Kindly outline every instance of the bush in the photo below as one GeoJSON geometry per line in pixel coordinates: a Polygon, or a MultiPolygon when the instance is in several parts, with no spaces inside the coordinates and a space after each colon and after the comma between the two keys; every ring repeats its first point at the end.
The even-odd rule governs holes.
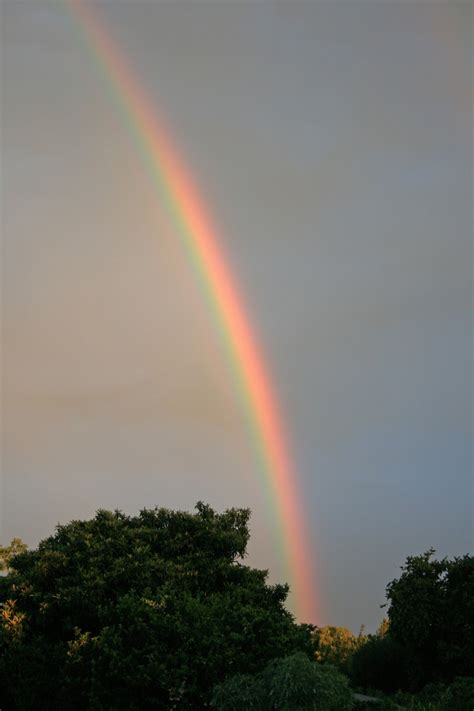
{"type": "Polygon", "coordinates": [[[382,637],[373,637],[354,654],[351,660],[350,671],[351,678],[355,686],[366,688],[375,688],[388,693],[392,693],[398,690],[407,688],[407,677],[406,656],[404,648],[388,636],[382,637]]]}
{"type": "Polygon", "coordinates": [[[474,708],[474,677],[458,677],[448,688],[443,707],[443,711],[472,711],[474,708]]]}
{"type": "Polygon", "coordinates": [[[247,709],[258,711],[268,708],[268,701],[265,696],[264,686],[260,676],[243,675],[239,674],[231,677],[223,683],[216,686],[213,693],[211,705],[221,711],[242,711],[242,709],[247,709]]]}
{"type": "Polygon", "coordinates": [[[426,703],[438,703],[444,699],[447,689],[446,685],[441,682],[435,682],[427,685],[418,693],[416,697],[418,701],[426,703]]]}
{"type": "Polygon", "coordinates": [[[349,688],[347,679],[332,666],[316,664],[302,654],[295,654],[283,659],[276,659],[268,665],[263,674],[266,689],[275,709],[283,711],[292,711],[296,709],[324,709],[324,711],[344,711],[352,708],[352,693],[349,688]]]}
{"type": "Polygon", "coordinates": [[[352,692],[349,688],[347,679],[331,666],[318,664],[311,661],[301,652],[284,658],[275,660],[268,665],[263,672],[255,677],[234,676],[216,688],[212,700],[212,705],[221,711],[239,711],[247,708],[262,711],[295,711],[348,711],[353,708],[352,692]]]}

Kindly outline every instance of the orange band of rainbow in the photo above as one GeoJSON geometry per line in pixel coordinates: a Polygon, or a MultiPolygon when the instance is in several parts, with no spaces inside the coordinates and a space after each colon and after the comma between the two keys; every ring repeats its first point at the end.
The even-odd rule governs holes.
{"type": "Polygon", "coordinates": [[[317,616],[313,556],[304,522],[303,507],[298,498],[297,476],[292,463],[279,409],[262,352],[258,345],[236,284],[222,251],[216,232],[187,168],[179,156],[168,131],[121,52],[111,37],[95,10],[81,0],[67,0],[84,33],[89,46],[124,118],[128,130],[149,172],[160,199],[165,201],[169,215],[198,275],[219,330],[223,336],[240,393],[243,398],[262,464],[266,487],[276,507],[278,530],[294,600],[295,614],[301,620],[315,623],[317,616]]]}

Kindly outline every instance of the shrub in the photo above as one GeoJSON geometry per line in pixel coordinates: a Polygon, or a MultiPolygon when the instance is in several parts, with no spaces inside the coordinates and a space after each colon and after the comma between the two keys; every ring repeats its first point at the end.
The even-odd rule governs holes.
{"type": "Polygon", "coordinates": [[[212,700],[213,706],[221,711],[239,711],[247,708],[262,711],[295,711],[348,711],[353,708],[352,692],[349,688],[347,679],[331,666],[318,664],[311,661],[302,653],[297,653],[287,657],[275,660],[268,665],[263,672],[255,677],[234,676],[216,688],[212,700]]]}
{"type": "Polygon", "coordinates": [[[265,690],[260,676],[245,675],[239,674],[231,677],[221,684],[216,686],[212,697],[211,705],[221,711],[242,711],[242,709],[246,709],[258,711],[268,708],[268,701],[265,696],[265,690]]]}
{"type": "Polygon", "coordinates": [[[304,654],[298,653],[282,659],[275,660],[268,665],[263,674],[266,689],[275,709],[283,711],[292,711],[296,709],[324,709],[324,711],[343,711],[352,708],[352,693],[349,688],[347,679],[333,667],[329,665],[322,665],[311,662],[304,654]]]}
{"type": "Polygon", "coordinates": [[[443,706],[443,711],[472,711],[474,708],[474,677],[459,677],[448,687],[443,706]]]}
{"type": "Polygon", "coordinates": [[[443,708],[443,704],[445,697],[447,688],[446,685],[441,682],[437,682],[426,685],[415,697],[417,703],[421,709],[431,710],[436,711],[443,708]]]}

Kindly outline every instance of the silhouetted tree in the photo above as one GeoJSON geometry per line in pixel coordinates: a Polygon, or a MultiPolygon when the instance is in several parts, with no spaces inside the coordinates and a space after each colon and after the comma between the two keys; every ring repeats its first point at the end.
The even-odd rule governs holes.
{"type": "Polygon", "coordinates": [[[353,684],[358,687],[379,689],[387,693],[408,689],[407,668],[407,657],[405,648],[387,635],[382,637],[375,635],[369,637],[365,644],[356,651],[350,661],[350,674],[353,684]]]}
{"type": "Polygon", "coordinates": [[[99,511],[91,521],[76,521],[58,527],[54,535],[40,543],[38,549],[19,554],[2,590],[0,628],[0,707],[6,711],[17,709],[112,709],[199,708],[208,702],[212,687],[232,673],[256,674],[272,659],[301,649],[311,654],[310,628],[296,625],[285,605],[288,589],[286,585],[267,585],[267,573],[241,564],[249,537],[249,510],[233,509],[217,515],[209,506],[199,503],[195,514],[158,509],[143,511],[134,518],[119,512],[99,511]]]}
{"type": "Polygon", "coordinates": [[[456,676],[469,676],[474,668],[474,557],[468,555],[458,558],[437,560],[433,558],[434,550],[430,550],[422,555],[407,558],[406,564],[402,568],[402,575],[387,585],[387,597],[390,604],[388,612],[390,637],[404,646],[408,656],[412,689],[417,689],[429,682],[439,680],[449,681],[456,676]]]}

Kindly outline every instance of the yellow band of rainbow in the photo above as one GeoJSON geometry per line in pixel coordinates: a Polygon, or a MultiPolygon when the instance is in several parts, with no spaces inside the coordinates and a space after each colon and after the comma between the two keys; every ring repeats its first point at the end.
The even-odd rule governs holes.
{"type": "Polygon", "coordinates": [[[291,588],[294,596],[295,614],[302,621],[315,623],[317,616],[317,599],[315,587],[314,558],[305,524],[304,508],[298,496],[298,484],[279,410],[266,363],[252,328],[232,273],[224,257],[216,231],[188,170],[180,157],[168,130],[116,44],[95,9],[81,0],[66,0],[80,26],[102,73],[112,91],[129,133],[150,175],[160,200],[164,200],[171,220],[198,275],[214,320],[225,342],[233,373],[246,408],[265,479],[265,492],[272,498],[277,514],[278,533],[291,588]]]}

